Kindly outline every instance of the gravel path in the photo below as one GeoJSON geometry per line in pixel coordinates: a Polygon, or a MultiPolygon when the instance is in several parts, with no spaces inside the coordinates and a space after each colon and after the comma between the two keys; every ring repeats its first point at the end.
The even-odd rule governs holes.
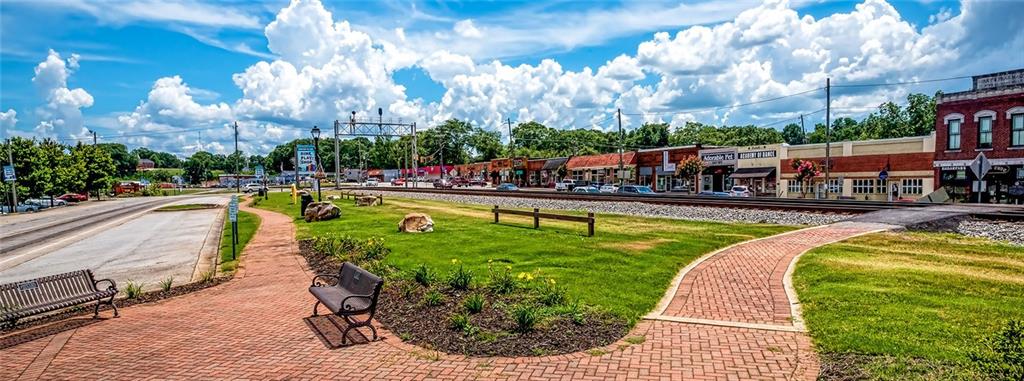
{"type": "Polygon", "coordinates": [[[837,222],[848,217],[842,215],[787,211],[708,207],[659,205],[637,202],[633,203],[621,202],[529,199],[525,198],[422,193],[391,192],[383,191],[385,197],[415,198],[450,202],[521,208],[532,208],[583,211],[650,217],[659,217],[688,220],[728,222],[763,223],[791,225],[822,225],[837,222]]]}

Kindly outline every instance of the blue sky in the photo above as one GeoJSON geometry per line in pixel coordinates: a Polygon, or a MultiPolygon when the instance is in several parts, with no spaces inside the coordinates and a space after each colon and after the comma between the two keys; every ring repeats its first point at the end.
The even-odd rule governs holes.
{"type": "MultiPolygon", "coordinates": [[[[199,149],[223,151],[230,135],[224,126],[239,119],[247,152],[262,152],[301,133],[312,123],[325,124],[355,109],[362,114],[383,106],[389,116],[428,126],[450,117],[463,118],[490,129],[508,117],[515,121],[536,120],[560,128],[608,128],[599,122],[617,107],[632,115],[631,127],[648,120],[767,124],[818,110],[820,102],[813,96],[744,109],[686,112],[696,107],[736,104],[812,89],[826,75],[841,83],[899,81],[965,75],[1024,67],[1024,56],[1003,53],[1003,58],[970,56],[956,48],[974,45],[1010,49],[1021,46],[1020,21],[1009,16],[1024,9],[1020,2],[825,2],[821,1],[759,2],[525,2],[503,1],[429,2],[269,1],[261,3],[184,0],[157,2],[97,2],[71,0],[34,2],[8,1],[0,3],[0,111],[5,135],[52,136],[72,141],[91,128],[110,141],[148,145],[186,155],[199,149]],[[1019,32],[994,39],[1002,30],[972,20],[986,15],[1000,17],[1019,32]],[[196,141],[192,131],[209,127],[205,141],[196,141]],[[59,79],[50,85],[35,76],[59,79]]],[[[907,93],[963,90],[970,82],[961,80],[918,86],[873,89],[839,96],[838,105],[861,115],[885,100],[900,101],[907,93]]]]}

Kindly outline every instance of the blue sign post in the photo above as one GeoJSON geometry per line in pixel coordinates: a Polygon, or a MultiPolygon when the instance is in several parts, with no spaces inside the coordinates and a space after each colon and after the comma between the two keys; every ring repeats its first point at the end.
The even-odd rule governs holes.
{"type": "Polygon", "coordinates": [[[883,170],[879,173],[878,178],[882,181],[886,181],[888,177],[888,172],[885,170],[883,170]]]}
{"type": "Polygon", "coordinates": [[[6,182],[12,182],[16,180],[16,177],[13,165],[4,165],[3,168],[3,180],[6,182]]]}

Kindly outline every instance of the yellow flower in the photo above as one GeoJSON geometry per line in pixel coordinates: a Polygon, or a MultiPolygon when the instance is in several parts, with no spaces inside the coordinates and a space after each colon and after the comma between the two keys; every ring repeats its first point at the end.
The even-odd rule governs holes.
{"type": "Polygon", "coordinates": [[[453,264],[457,264],[458,262],[458,260],[456,259],[452,259],[451,262],[453,264]]]}
{"type": "Polygon", "coordinates": [[[522,279],[526,277],[527,275],[526,273],[522,272],[520,272],[517,276],[517,278],[522,279]]]}
{"type": "Polygon", "coordinates": [[[549,279],[550,284],[555,285],[553,284],[557,284],[556,283],[555,279],[549,279]]]}
{"type": "Polygon", "coordinates": [[[489,259],[488,261],[489,265],[491,263],[493,263],[493,259],[489,259]]]}
{"type": "Polygon", "coordinates": [[[509,272],[512,268],[510,265],[508,266],[506,266],[506,270],[509,270],[509,272]]]}
{"type": "Polygon", "coordinates": [[[529,281],[533,280],[535,278],[530,274],[526,274],[526,280],[529,281]]]}

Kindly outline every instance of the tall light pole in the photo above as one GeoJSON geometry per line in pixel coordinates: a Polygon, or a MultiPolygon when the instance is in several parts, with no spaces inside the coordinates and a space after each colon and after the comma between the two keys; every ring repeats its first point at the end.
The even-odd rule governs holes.
{"type": "Polygon", "coordinates": [[[322,171],[320,165],[320,161],[318,151],[318,145],[320,137],[321,130],[315,125],[311,131],[314,144],[314,154],[316,165],[316,172],[314,172],[314,177],[316,178],[317,186],[317,194],[318,202],[322,202],[321,191],[321,180],[319,175],[322,171]]]}
{"type": "Polygon", "coordinates": [[[621,116],[621,107],[617,111],[618,128],[619,136],[618,143],[619,147],[619,163],[618,170],[619,172],[616,177],[619,181],[619,186],[623,187],[624,157],[623,134],[621,116]]]}
{"type": "Polygon", "coordinates": [[[830,88],[830,78],[826,78],[826,83],[826,146],[825,177],[825,199],[829,199],[830,193],[830,158],[831,154],[830,143],[830,107],[831,103],[830,88]]]}
{"type": "Polygon", "coordinates": [[[334,139],[335,167],[335,189],[340,189],[340,143],[338,138],[339,136],[340,123],[337,119],[334,122],[334,139]]]}

